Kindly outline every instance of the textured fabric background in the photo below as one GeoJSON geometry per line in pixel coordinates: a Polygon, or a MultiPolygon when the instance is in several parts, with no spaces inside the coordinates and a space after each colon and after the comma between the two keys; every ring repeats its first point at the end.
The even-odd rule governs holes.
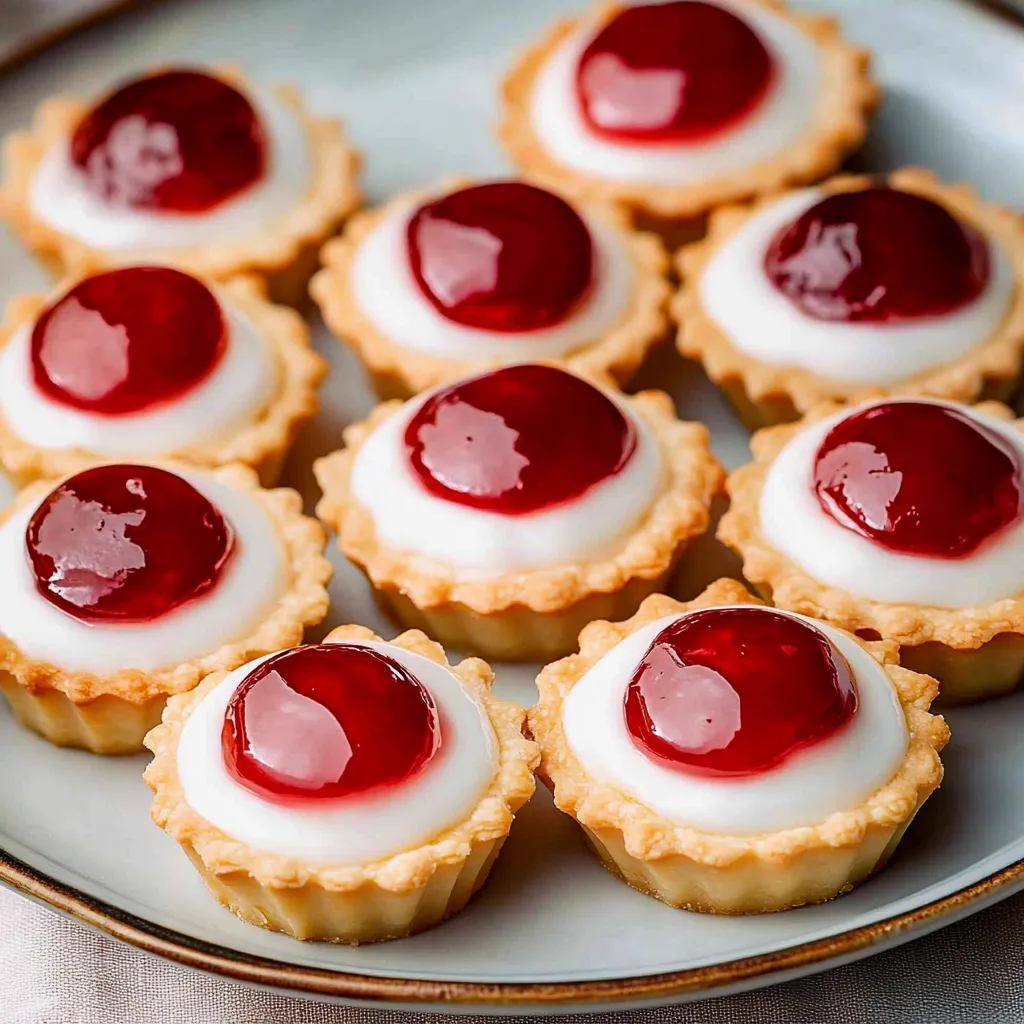
{"type": "MultiPolygon", "coordinates": [[[[410,1013],[322,1005],[261,992],[196,973],[156,959],[53,914],[5,890],[0,890],[0,1020],[4,1024],[413,1024],[431,1019],[410,1013]]],[[[1024,897],[1024,893],[951,927],[887,953],[813,977],[754,992],[681,1007],[613,1015],[573,1016],[562,1020],[630,1024],[747,1024],[948,1024],[1019,1024],[1024,1021],[1024,897]]],[[[446,1017],[446,1024],[467,1024],[479,1017],[446,1017]]]]}

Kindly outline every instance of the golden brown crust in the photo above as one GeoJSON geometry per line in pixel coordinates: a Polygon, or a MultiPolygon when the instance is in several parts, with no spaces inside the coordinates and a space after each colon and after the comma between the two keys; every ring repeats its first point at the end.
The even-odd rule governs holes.
{"type": "MultiPolygon", "coordinates": [[[[392,892],[407,892],[425,886],[440,866],[468,859],[475,845],[506,836],[517,811],[530,799],[535,789],[534,770],[540,757],[535,744],[522,735],[524,711],[516,705],[497,699],[491,692],[493,673],[487,664],[477,659],[467,659],[450,669],[483,705],[499,742],[499,766],[493,781],[470,816],[420,847],[365,865],[310,864],[296,857],[255,850],[221,831],[194,812],[186,802],[177,774],[176,751],[181,729],[191,710],[225,677],[220,673],[210,677],[192,693],[170,698],[162,724],[147,735],[146,744],[155,755],[144,776],[155,795],[152,810],[153,820],[181,844],[194,849],[208,870],[223,877],[242,872],[268,887],[294,889],[311,883],[331,892],[348,892],[370,884],[392,892]]],[[[418,631],[404,632],[391,643],[447,666],[444,649],[418,631]]],[[[360,626],[342,626],[332,631],[324,642],[347,640],[381,640],[371,630],[360,626]]]]}
{"type": "MultiPolygon", "coordinates": [[[[750,442],[754,460],[734,471],[726,482],[732,505],[718,526],[718,539],[742,556],[744,576],[756,587],[770,594],[773,605],[817,617],[850,632],[867,630],[904,646],[917,646],[934,640],[955,650],[975,650],[1000,633],[1024,633],[1024,594],[983,606],[953,610],[906,604],[885,604],[849,594],[844,590],[818,582],[762,538],[759,523],[760,497],[769,468],[789,441],[807,427],[839,411],[843,407],[835,403],[818,405],[799,422],[757,431],[750,442]]],[[[997,403],[983,403],[976,408],[1006,420],[1014,420],[1012,411],[997,403]]],[[[1024,431],[1024,421],[1019,420],[1013,425],[1024,431]]]]}
{"type": "MultiPolygon", "coordinates": [[[[982,396],[992,382],[1012,382],[1020,376],[1024,351],[1024,231],[1013,212],[981,201],[972,188],[963,184],[944,184],[929,170],[906,167],[887,176],[889,186],[935,200],[1000,244],[1011,262],[1017,283],[1014,299],[998,330],[987,340],[951,364],[925,372],[894,386],[846,386],[799,368],[762,363],[736,348],[703,308],[700,298],[701,273],[723,244],[750,219],[781,198],[774,195],[750,207],[726,207],[712,214],[706,239],[680,250],[676,263],[684,284],[671,303],[672,316],[680,326],[677,344],[682,355],[701,361],[710,379],[728,391],[738,389],[755,404],[786,406],[800,416],[819,402],[831,400],[853,402],[888,394],[920,394],[968,402],[982,396]]],[[[854,191],[879,183],[877,177],[840,175],[821,184],[823,193],[854,191]]]]}
{"type": "MultiPolygon", "coordinates": [[[[249,276],[228,280],[216,287],[240,313],[248,319],[264,339],[277,365],[278,384],[276,393],[251,424],[226,437],[168,452],[154,452],[151,456],[176,459],[206,468],[240,462],[256,469],[264,485],[273,483],[277,471],[299,430],[317,411],[316,388],[327,372],[327,363],[310,348],[308,327],[295,310],[267,302],[263,280],[249,276]]],[[[20,437],[0,414],[0,462],[19,482],[62,477],[105,458],[104,454],[73,448],[41,448],[20,437]]],[[[10,299],[0,331],[0,351],[21,327],[33,323],[42,310],[81,279],[79,275],[63,281],[51,296],[25,295],[10,299]]]]}
{"type": "MultiPolygon", "coordinates": [[[[246,493],[263,508],[276,528],[284,548],[290,578],[286,589],[245,637],[177,666],[151,671],[126,668],[106,675],[71,670],[26,656],[13,642],[0,633],[0,671],[9,672],[29,693],[58,690],[75,703],[85,703],[105,695],[139,705],[153,698],[188,691],[210,673],[230,670],[259,655],[299,644],[305,628],[321,622],[328,610],[326,585],[334,571],[324,556],[326,536],[319,522],[303,515],[300,494],[289,488],[262,490],[252,469],[237,464],[208,471],[211,478],[226,486],[246,493]]],[[[53,488],[54,481],[39,481],[22,491],[14,505],[0,516],[0,523],[5,522],[14,511],[37,502],[53,488]]],[[[174,471],[194,471],[194,467],[165,460],[141,460],[174,471]]]]}
{"type": "Polygon", "coordinates": [[[898,667],[896,644],[859,642],[884,668],[900,700],[910,735],[905,761],[891,780],[856,809],[839,812],[817,824],[751,836],[731,836],[709,833],[673,823],[637,801],[589,777],[572,752],[565,738],[561,720],[563,700],[582,675],[622,639],[660,617],[704,607],[726,604],[762,603],[736,581],[723,579],[712,584],[694,600],[684,604],[661,594],[648,598],[634,617],[622,623],[593,622],[580,635],[580,653],[544,667],[538,678],[539,703],[528,712],[528,724],[543,753],[539,775],[552,783],[556,805],[588,829],[621,834],[628,855],[646,862],[681,857],[694,864],[720,869],[753,858],[779,866],[814,849],[825,851],[857,846],[871,827],[903,825],[943,777],[938,753],[949,739],[944,720],[927,712],[937,690],[934,679],[898,667]]]}
{"type": "MultiPolygon", "coordinates": [[[[470,178],[447,179],[440,188],[398,195],[380,207],[359,213],[349,221],[343,234],[325,244],[321,254],[323,267],[310,282],[310,291],[331,331],[340,339],[350,344],[376,379],[395,380],[403,394],[410,395],[500,364],[498,359],[472,361],[431,355],[405,347],[397,340],[384,336],[359,308],[350,285],[352,265],[358,248],[384,218],[437,194],[470,185],[470,178]]],[[[635,274],[632,299],[628,313],[599,338],[577,348],[562,360],[573,369],[595,373],[607,373],[623,384],[638,368],[652,346],[665,337],[668,321],[664,310],[669,295],[667,254],[657,236],[632,230],[623,214],[605,204],[589,203],[584,210],[587,216],[614,227],[622,238],[635,274]]]]}
{"type": "Polygon", "coordinates": [[[878,103],[879,88],[869,75],[870,54],[843,41],[834,18],[791,12],[778,0],[747,0],[792,24],[814,41],[822,56],[822,82],[813,122],[799,139],[776,156],[746,168],[687,185],[673,186],[634,182],[615,182],[587,176],[555,160],[544,148],[532,129],[529,100],[538,74],[553,52],[584,22],[599,26],[616,14],[623,5],[613,2],[600,2],[584,19],[555,22],[546,38],[525,51],[502,84],[503,113],[497,137],[525,176],[586,200],[612,201],[661,218],[693,218],[723,203],[737,202],[795,185],[815,181],[836,170],[847,154],[859,147],[866,133],[868,117],[878,103]]]}
{"type": "MultiPolygon", "coordinates": [[[[52,264],[56,262],[65,272],[80,274],[142,260],[176,265],[202,276],[222,278],[250,272],[273,275],[294,265],[308,246],[329,236],[341,221],[360,204],[361,194],[357,178],[361,158],[346,138],[339,120],[314,117],[308,112],[297,89],[289,85],[274,86],[275,94],[302,119],[309,142],[313,177],[306,195],[293,209],[246,237],[194,246],[115,253],[95,249],[50,227],[33,215],[29,201],[30,182],[42,158],[52,145],[69,134],[91,105],[72,96],[59,96],[46,100],[38,107],[31,129],[9,135],[4,144],[5,175],[0,194],[0,211],[27,247],[52,264]]],[[[209,71],[245,90],[249,80],[234,66],[220,66],[209,71]]]]}
{"type": "Polygon", "coordinates": [[[685,543],[707,530],[711,499],[720,491],[723,472],[709,449],[707,429],[701,424],[677,421],[671,399],[662,392],[648,391],[620,399],[649,428],[658,446],[667,478],[649,513],[630,535],[623,548],[612,557],[598,561],[569,563],[548,569],[515,573],[484,580],[460,580],[454,568],[403,552],[389,550],[377,540],[372,515],[349,495],[349,477],[358,451],[372,431],[403,408],[400,402],[382,403],[363,421],[345,430],[346,447],[317,461],[313,469],[324,496],[316,507],[319,518],[337,531],[340,549],[380,588],[398,590],[422,610],[457,603],[482,616],[518,606],[553,614],[591,595],[620,591],[632,578],[651,579],[664,575],[685,543]]]}

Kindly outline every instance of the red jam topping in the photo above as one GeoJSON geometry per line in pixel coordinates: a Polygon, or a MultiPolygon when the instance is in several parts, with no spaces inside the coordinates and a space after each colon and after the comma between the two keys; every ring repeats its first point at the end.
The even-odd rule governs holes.
{"type": "Polygon", "coordinates": [[[989,539],[1017,520],[1022,513],[1021,460],[1012,443],[959,408],[929,402],[901,401],[875,404],[838,422],[817,449],[812,484],[822,508],[839,523],[890,550],[935,558],[966,557],[989,539]]]}
{"type": "Polygon", "coordinates": [[[595,133],[618,141],[672,143],[701,142],[738,124],[764,100],[774,79],[774,61],[755,30],[726,8],[695,0],[668,2],[625,7],[604,26],[585,49],[576,68],[576,91],[584,119],[595,133]]]}
{"type": "Polygon", "coordinates": [[[263,176],[266,162],[264,135],[258,116],[247,97],[225,81],[198,71],[167,71],[127,83],[86,114],[72,136],[70,154],[73,164],[79,169],[90,192],[107,203],[171,214],[200,214],[212,209],[253,185],[263,176]]]}
{"type": "Polygon", "coordinates": [[[208,592],[216,585],[235,547],[232,528],[213,504],[181,477],[160,468],[138,465],[105,465],[82,471],[57,486],[31,517],[26,533],[27,554],[38,592],[53,605],[80,620],[102,622],[151,621],[208,592]]]}
{"type": "Polygon", "coordinates": [[[547,365],[527,364],[502,368],[440,390],[427,399],[408,424],[405,434],[406,452],[414,471],[425,488],[441,498],[488,511],[512,515],[536,512],[574,499],[623,468],[637,447],[636,427],[609,397],[589,383],[569,373],[547,365]]]}
{"type": "Polygon", "coordinates": [[[401,783],[421,770],[438,752],[442,739],[438,711],[430,694],[408,670],[391,657],[367,647],[343,643],[301,647],[277,654],[248,674],[229,701],[222,733],[224,763],[235,779],[249,790],[265,798],[339,798],[401,783]]]}
{"type": "Polygon", "coordinates": [[[629,681],[624,702],[626,723],[634,744],[648,757],[676,770],[711,776],[744,776],[775,768],[793,754],[825,739],[850,722],[858,703],[855,681],[844,657],[821,631],[796,618],[767,608],[711,608],[682,616],[659,633],[629,681]]]}
{"type": "Polygon", "coordinates": [[[201,382],[221,359],[226,346],[226,328],[218,301],[204,284],[187,274],[166,267],[130,267],[86,278],[45,311],[37,321],[31,336],[31,360],[35,385],[48,397],[67,406],[98,414],[115,415],[136,413],[179,397],[201,382]]]}
{"type": "Polygon", "coordinates": [[[990,254],[987,240],[975,228],[957,219],[942,206],[923,196],[884,187],[829,195],[776,234],[765,256],[765,270],[773,285],[807,315],[817,320],[881,323],[947,314],[970,303],[982,293],[990,278],[990,254]]]}
{"type": "Polygon", "coordinates": [[[469,327],[498,332],[519,332],[552,326],[567,318],[589,289],[593,271],[592,239],[582,219],[564,200],[538,187],[512,181],[479,185],[459,190],[418,208],[407,228],[408,253],[413,274],[424,295],[444,317],[469,327]]]}

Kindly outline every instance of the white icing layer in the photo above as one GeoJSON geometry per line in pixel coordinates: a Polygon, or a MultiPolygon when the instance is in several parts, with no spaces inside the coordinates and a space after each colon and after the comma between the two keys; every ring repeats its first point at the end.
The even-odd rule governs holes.
{"type": "Polygon", "coordinates": [[[566,320],[548,328],[510,333],[471,328],[446,319],[423,294],[413,275],[407,254],[406,228],[417,207],[413,204],[390,210],[360,244],[352,266],[351,287],[357,304],[376,329],[399,346],[431,355],[457,359],[513,361],[561,356],[594,342],[618,323],[630,307],[635,274],[621,234],[609,225],[584,217],[594,243],[595,273],[590,293],[566,320]]]}
{"type": "Polygon", "coordinates": [[[702,306],[735,347],[763,363],[801,368],[840,383],[855,385],[890,385],[953,361],[990,337],[1005,316],[1014,290],[1013,270],[1000,244],[991,239],[992,273],[984,291],[966,307],[947,315],[894,324],[852,323],[817,320],[807,315],[775,287],[764,270],[764,257],[775,234],[821,199],[823,194],[812,188],[784,198],[749,219],[724,242],[703,270],[699,284],[702,306]]]}
{"type": "Polygon", "coordinates": [[[236,549],[217,585],[204,596],[183,605],[157,620],[142,623],[102,624],[79,620],[57,608],[38,593],[26,550],[25,529],[38,503],[21,508],[0,526],[0,573],[5,582],[0,591],[0,621],[5,635],[29,658],[46,661],[66,670],[106,674],[129,668],[150,671],[175,665],[211,653],[226,644],[242,639],[280,596],[287,585],[286,557],[276,530],[261,506],[245,494],[199,473],[181,472],[181,476],[216,505],[235,530],[236,549]]]}
{"type": "Polygon", "coordinates": [[[181,397],[140,413],[108,416],[66,406],[44,394],[35,384],[31,363],[31,323],[17,330],[0,353],[0,414],[11,429],[27,442],[45,449],[77,448],[107,457],[139,457],[178,452],[192,445],[220,440],[253,423],[264,410],[278,387],[278,364],[265,339],[253,323],[222,295],[218,296],[225,319],[227,345],[219,362],[205,378],[181,397]]]}
{"type": "Polygon", "coordinates": [[[187,804],[197,813],[224,832],[258,850],[298,857],[308,861],[337,864],[366,864],[413,849],[467,818],[485,793],[498,767],[498,742],[484,709],[447,667],[385,642],[357,641],[357,645],[372,648],[390,656],[410,671],[432,695],[444,723],[442,748],[421,772],[400,784],[363,795],[332,801],[280,804],[259,797],[236,782],[225,766],[220,742],[227,702],[249,673],[266,658],[251,662],[228,676],[193,709],[182,730],[177,753],[177,770],[187,804]]]}
{"type": "Polygon", "coordinates": [[[737,126],[703,142],[683,144],[651,144],[614,142],[596,135],[585,121],[576,95],[575,76],[580,56],[596,33],[589,23],[567,37],[550,56],[535,80],[530,110],[533,129],[542,145],[558,163],[591,176],[608,180],[667,185],[687,185],[752,166],[781,154],[810,128],[820,90],[820,58],[815,42],[793,25],[760,6],[719,0],[755,29],[776,63],[776,79],[762,104],[737,126]]]}
{"type": "Polygon", "coordinates": [[[859,697],[858,710],[844,728],[811,747],[795,753],[774,769],[748,777],[714,778],[672,769],[646,757],[633,742],[626,726],[623,705],[625,690],[636,667],[660,631],[681,616],[670,616],[653,622],[620,642],[579,680],[565,699],[562,722],[568,744],[590,777],[622,791],[675,823],[718,834],[745,835],[813,825],[862,803],[896,774],[909,744],[906,724],[897,696],[882,667],[850,637],[820,622],[793,615],[819,628],[846,658],[855,676],[859,697]]]}
{"type": "Polygon", "coordinates": [[[30,184],[29,201],[33,214],[49,226],[98,250],[141,256],[163,250],[247,238],[266,230],[275,220],[295,206],[307,191],[311,177],[311,161],[304,127],[294,111],[269,89],[257,88],[246,92],[264,129],[266,144],[266,173],[257,183],[210,211],[197,215],[174,214],[114,205],[95,196],[85,186],[82,175],[70,161],[68,139],[60,140],[43,158],[30,184]]]}
{"type": "MultiPolygon", "coordinates": [[[[793,561],[815,580],[870,600],[896,604],[915,604],[952,609],[983,605],[1024,591],[1024,519],[1018,522],[968,556],[955,559],[939,559],[891,551],[839,523],[823,510],[812,488],[815,455],[829,430],[847,414],[840,413],[814,424],[797,434],[775,459],[766,476],[759,507],[760,529],[765,541],[793,561]]],[[[1024,462],[1024,437],[1013,425],[962,405],[934,402],[956,408],[1009,440],[1024,462]]]]}
{"type": "Polygon", "coordinates": [[[454,567],[461,578],[490,578],[510,572],[530,570],[608,555],[622,546],[623,539],[649,509],[658,493],[662,471],[657,444],[643,423],[620,404],[623,414],[631,418],[637,430],[637,447],[623,470],[597,484],[575,500],[541,512],[523,515],[503,515],[444,500],[430,493],[419,481],[404,452],[404,431],[427,396],[423,396],[378,426],[358,451],[351,477],[352,496],[371,513],[379,541],[390,548],[410,552],[454,567]]]}

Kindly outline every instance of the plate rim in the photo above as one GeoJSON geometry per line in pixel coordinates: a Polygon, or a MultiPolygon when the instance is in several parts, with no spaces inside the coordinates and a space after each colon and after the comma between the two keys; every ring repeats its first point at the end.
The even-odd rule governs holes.
{"type": "Polygon", "coordinates": [[[968,908],[989,896],[1008,897],[1012,892],[999,893],[1024,879],[1024,858],[952,893],[877,922],[779,950],[725,962],[652,975],[559,982],[470,982],[377,976],[305,966],[246,953],[166,928],[54,879],[0,848],[0,883],[140,950],[187,967],[252,985],[342,1001],[402,1005],[414,1009],[432,1005],[540,1008],[555,1011],[596,1004],[666,1003],[689,996],[708,997],[720,990],[751,982],[753,987],[770,984],[773,976],[804,969],[825,969],[830,960],[854,956],[902,935],[907,939],[929,922],[940,928],[942,919],[968,908]]]}

